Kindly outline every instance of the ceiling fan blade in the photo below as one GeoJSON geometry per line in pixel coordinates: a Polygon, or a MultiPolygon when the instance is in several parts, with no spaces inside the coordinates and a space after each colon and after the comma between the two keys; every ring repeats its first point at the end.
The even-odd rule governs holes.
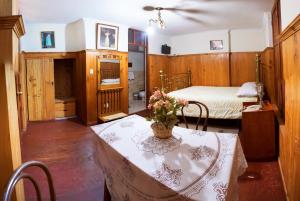
{"type": "Polygon", "coordinates": [[[184,16],[184,18],[190,21],[192,21],[199,24],[203,24],[203,21],[193,17],[184,16]]]}
{"type": "Polygon", "coordinates": [[[197,14],[197,13],[201,13],[204,11],[197,9],[187,9],[179,8],[173,7],[175,8],[164,8],[164,10],[172,11],[177,12],[183,12],[197,14]]]}
{"type": "Polygon", "coordinates": [[[145,6],[144,5],[143,10],[147,11],[151,11],[155,10],[155,7],[151,6],[145,6]]]}

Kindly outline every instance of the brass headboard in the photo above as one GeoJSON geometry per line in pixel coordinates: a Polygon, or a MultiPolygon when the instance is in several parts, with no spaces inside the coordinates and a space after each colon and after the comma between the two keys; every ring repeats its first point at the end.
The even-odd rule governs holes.
{"type": "Polygon", "coordinates": [[[256,83],[258,83],[262,81],[262,77],[260,76],[262,76],[261,67],[260,69],[261,65],[261,56],[260,54],[256,54],[256,83]]]}
{"type": "Polygon", "coordinates": [[[191,71],[189,70],[188,69],[187,73],[181,73],[173,75],[168,77],[161,69],[160,71],[161,89],[162,90],[166,92],[169,92],[185,88],[191,86],[191,71]]]}

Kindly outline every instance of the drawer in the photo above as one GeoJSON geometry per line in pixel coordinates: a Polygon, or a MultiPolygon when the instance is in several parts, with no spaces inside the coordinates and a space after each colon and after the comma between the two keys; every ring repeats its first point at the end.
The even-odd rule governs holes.
{"type": "Polygon", "coordinates": [[[69,110],[75,109],[75,102],[60,102],[55,104],[55,109],[56,111],[69,110]]]}
{"type": "Polygon", "coordinates": [[[76,115],[75,102],[59,102],[55,104],[55,116],[56,118],[60,118],[74,116],[76,115]]]}
{"type": "Polygon", "coordinates": [[[58,110],[56,111],[55,112],[55,117],[58,118],[68,117],[75,116],[76,112],[75,114],[75,110],[58,110]]]}

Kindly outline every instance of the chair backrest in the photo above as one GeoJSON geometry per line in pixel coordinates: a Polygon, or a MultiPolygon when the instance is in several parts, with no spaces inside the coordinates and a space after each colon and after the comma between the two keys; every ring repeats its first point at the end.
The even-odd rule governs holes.
{"type": "Polygon", "coordinates": [[[203,125],[203,129],[201,130],[206,131],[207,131],[207,124],[209,116],[209,112],[208,107],[204,104],[200,102],[196,101],[188,101],[188,104],[185,106],[181,108],[181,111],[182,117],[186,126],[186,128],[188,128],[188,124],[186,120],[186,118],[184,114],[184,108],[189,106],[190,105],[194,105],[198,106],[199,110],[199,114],[196,126],[196,130],[198,130],[199,125],[201,121],[203,112],[203,108],[205,109],[206,113],[205,117],[203,118],[204,120],[203,125]]]}
{"type": "Polygon", "coordinates": [[[41,162],[37,161],[29,161],[25,163],[24,163],[14,171],[8,183],[4,192],[2,201],[10,201],[12,193],[17,183],[22,179],[27,179],[32,182],[33,185],[36,191],[38,201],[42,201],[42,199],[39,185],[33,177],[27,173],[24,173],[23,170],[29,167],[38,167],[42,169],[46,175],[48,183],[49,190],[50,196],[50,201],[56,201],[56,196],[53,184],[53,180],[51,175],[50,172],[45,164],[41,162]]]}

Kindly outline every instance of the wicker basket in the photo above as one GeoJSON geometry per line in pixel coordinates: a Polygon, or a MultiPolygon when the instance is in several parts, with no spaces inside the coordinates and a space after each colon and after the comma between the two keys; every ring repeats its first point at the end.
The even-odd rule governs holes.
{"type": "Polygon", "coordinates": [[[154,136],[160,139],[166,139],[171,137],[172,135],[172,129],[174,128],[166,128],[163,124],[157,123],[152,123],[151,125],[152,131],[153,129],[154,136]]]}

